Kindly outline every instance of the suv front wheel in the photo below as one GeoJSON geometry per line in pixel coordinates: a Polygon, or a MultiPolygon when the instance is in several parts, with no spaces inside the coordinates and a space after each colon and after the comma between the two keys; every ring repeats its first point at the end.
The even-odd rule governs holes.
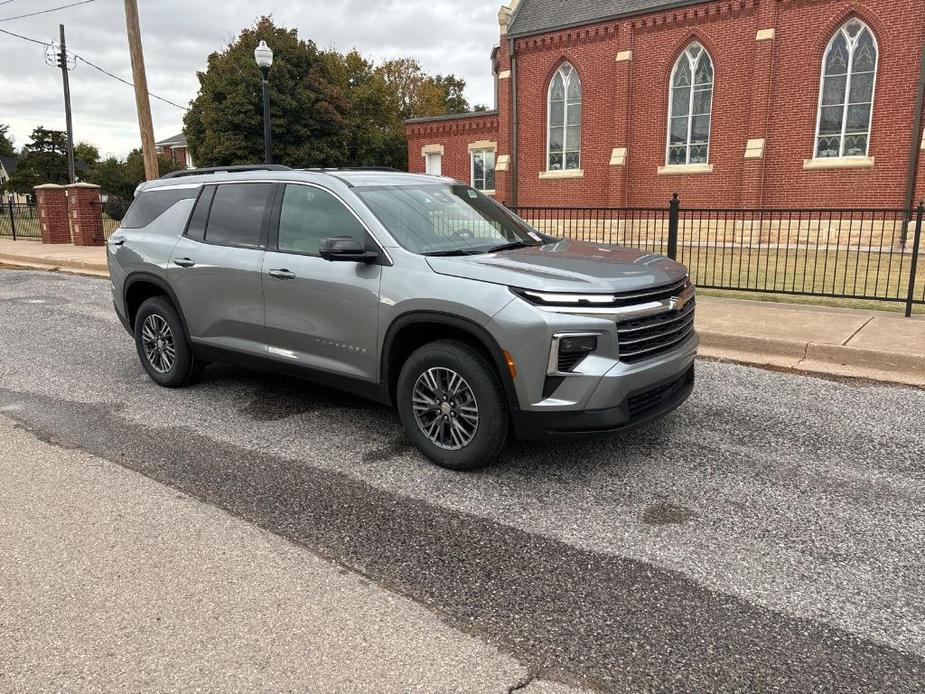
{"type": "Polygon", "coordinates": [[[402,367],[397,386],[397,405],[403,426],[416,447],[427,457],[438,465],[455,470],[474,470],[492,464],[504,447],[508,436],[508,413],[502,389],[494,370],[480,353],[459,341],[444,340],[425,345],[413,353],[402,367]]]}
{"type": "Polygon", "coordinates": [[[134,328],[136,347],[141,364],[150,378],[159,385],[170,388],[182,387],[193,381],[197,373],[197,365],[178,314],[171,302],[166,297],[158,296],[145,300],[136,314],[134,328]]]}

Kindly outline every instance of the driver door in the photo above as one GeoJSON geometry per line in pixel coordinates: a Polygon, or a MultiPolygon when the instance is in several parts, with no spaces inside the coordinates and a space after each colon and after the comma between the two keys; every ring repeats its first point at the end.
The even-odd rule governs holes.
{"type": "Polygon", "coordinates": [[[378,378],[379,362],[377,348],[379,291],[382,266],[375,263],[327,261],[319,256],[319,244],[324,237],[351,236],[375,251],[375,246],[358,217],[333,193],[314,185],[292,183],[285,186],[278,200],[271,224],[269,241],[263,264],[264,293],[266,305],[266,334],[269,356],[275,359],[335,374],[373,382],[378,378]]]}

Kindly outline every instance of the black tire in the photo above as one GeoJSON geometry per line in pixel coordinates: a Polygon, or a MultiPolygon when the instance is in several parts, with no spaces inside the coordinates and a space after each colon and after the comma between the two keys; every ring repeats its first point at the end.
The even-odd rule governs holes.
{"type": "MultiPolygon", "coordinates": [[[[169,388],[179,388],[190,384],[195,378],[199,369],[190,347],[183,325],[175,308],[168,298],[160,296],[145,300],[136,314],[134,326],[135,341],[139,359],[148,376],[158,385],[169,388]],[[168,332],[163,335],[168,339],[163,341],[163,349],[169,343],[173,349],[172,355],[164,352],[165,356],[173,356],[168,369],[165,362],[157,360],[156,355],[152,358],[145,349],[145,329],[146,325],[150,328],[153,324],[166,325],[168,332]],[[152,324],[145,324],[148,318],[152,318],[152,324]]],[[[161,350],[160,345],[154,349],[161,350]]]]}
{"type": "MultiPolygon", "coordinates": [[[[399,375],[396,394],[397,406],[402,424],[413,443],[428,459],[440,466],[457,471],[471,471],[493,464],[506,445],[509,429],[509,413],[502,387],[494,369],[480,353],[465,344],[450,340],[442,340],[425,345],[413,353],[404,364],[399,375]],[[462,378],[474,398],[477,412],[477,424],[465,434],[472,438],[455,450],[443,447],[432,441],[419,423],[413,404],[414,390],[419,381],[431,369],[450,370],[462,378]]],[[[440,404],[425,411],[430,423],[442,415],[448,429],[453,427],[448,417],[455,417],[458,410],[444,413],[440,404]]],[[[459,446],[462,442],[461,437],[449,443],[459,446]]],[[[434,432],[439,439],[440,433],[434,432]]]]}

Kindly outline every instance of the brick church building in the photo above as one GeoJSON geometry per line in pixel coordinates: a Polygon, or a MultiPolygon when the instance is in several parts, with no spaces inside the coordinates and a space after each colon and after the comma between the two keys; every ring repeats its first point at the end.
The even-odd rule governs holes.
{"type": "Polygon", "coordinates": [[[674,191],[680,193],[686,207],[903,207],[925,196],[925,141],[922,114],[925,79],[925,0],[516,0],[499,11],[501,41],[491,54],[496,86],[496,109],[488,112],[407,121],[410,171],[447,174],[485,190],[507,205],[588,207],[663,206],[674,191]]]}

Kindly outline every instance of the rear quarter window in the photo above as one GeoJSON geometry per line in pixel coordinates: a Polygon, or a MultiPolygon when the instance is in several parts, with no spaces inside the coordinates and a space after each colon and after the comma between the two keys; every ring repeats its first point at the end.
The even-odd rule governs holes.
{"type": "Polygon", "coordinates": [[[134,201],[121,223],[121,227],[125,229],[136,229],[146,227],[181,200],[195,199],[199,192],[199,187],[176,189],[143,191],[134,201]]]}

